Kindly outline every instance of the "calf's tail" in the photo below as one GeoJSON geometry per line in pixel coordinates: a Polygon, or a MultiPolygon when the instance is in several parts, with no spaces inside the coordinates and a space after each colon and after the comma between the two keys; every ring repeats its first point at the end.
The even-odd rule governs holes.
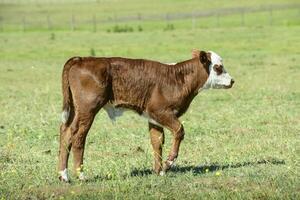
{"type": "Polygon", "coordinates": [[[68,60],[64,66],[62,74],[62,87],[63,99],[62,118],[62,123],[67,124],[69,120],[71,109],[73,108],[73,104],[72,95],[69,83],[69,72],[72,66],[78,61],[80,61],[81,58],[77,57],[73,57],[68,60]]]}

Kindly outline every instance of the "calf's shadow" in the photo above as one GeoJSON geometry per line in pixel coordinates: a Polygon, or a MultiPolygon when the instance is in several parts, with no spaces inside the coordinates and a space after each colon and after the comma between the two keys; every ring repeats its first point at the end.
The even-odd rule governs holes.
{"type": "MultiPolygon", "coordinates": [[[[207,172],[212,172],[220,170],[222,170],[230,168],[237,168],[249,166],[255,166],[265,164],[278,165],[282,165],[286,163],[284,162],[286,161],[275,158],[272,158],[268,159],[261,159],[256,161],[242,162],[230,164],[223,164],[214,163],[209,165],[189,166],[176,166],[171,168],[169,172],[182,173],[186,173],[191,172],[195,175],[198,175],[203,174],[207,172]]],[[[131,171],[131,176],[146,176],[154,173],[151,169],[135,169],[131,171]]]]}

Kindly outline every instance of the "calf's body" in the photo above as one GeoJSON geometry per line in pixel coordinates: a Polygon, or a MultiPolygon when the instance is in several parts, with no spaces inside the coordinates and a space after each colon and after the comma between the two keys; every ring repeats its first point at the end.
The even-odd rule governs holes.
{"type": "MultiPolygon", "coordinates": [[[[63,122],[60,129],[60,145],[59,162],[60,180],[64,181],[68,181],[67,173],[69,152],[72,151],[74,159],[74,166],[80,179],[84,179],[83,172],[83,156],[86,137],[96,114],[103,107],[108,113],[110,118],[114,119],[116,115],[116,108],[129,109],[134,111],[141,115],[146,116],[149,120],[149,129],[155,158],[154,167],[154,172],[162,174],[170,168],[178,155],[179,147],[184,135],[184,130],[182,125],[178,119],[188,108],[191,102],[201,88],[206,87],[207,81],[210,77],[212,68],[211,53],[197,51],[196,56],[189,60],[172,65],[169,65],[153,61],[141,59],[132,59],[116,57],[107,58],[79,57],[75,57],[68,60],[64,67],[62,76],[63,94],[63,122]],[[164,127],[169,129],[173,134],[173,140],[171,150],[167,159],[163,166],[162,161],[162,146],[164,142],[164,127]]],[[[230,81],[230,87],[230,88],[234,82],[230,81]]]]}

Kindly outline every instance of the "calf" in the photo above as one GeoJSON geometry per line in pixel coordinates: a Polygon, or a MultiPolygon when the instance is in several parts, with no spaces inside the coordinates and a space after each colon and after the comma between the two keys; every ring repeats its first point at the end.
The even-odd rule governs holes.
{"type": "Polygon", "coordinates": [[[178,118],[184,114],[188,108],[191,102],[201,89],[216,88],[231,88],[234,82],[230,75],[227,73],[223,65],[221,57],[211,51],[207,52],[195,50],[192,52],[193,58],[176,64],[164,64],[159,62],[142,59],[132,59],[117,57],[101,57],[97,58],[91,57],[74,57],[68,60],[64,67],[62,75],[63,103],[62,124],[60,130],[59,171],[61,181],[69,181],[67,173],[69,151],[73,152],[74,165],[79,179],[84,179],[83,170],[83,161],[84,149],[86,137],[96,115],[102,107],[106,110],[110,118],[114,120],[117,116],[121,114],[122,109],[130,109],[148,118],[151,138],[151,142],[154,152],[154,171],[158,174],[162,175],[172,166],[178,155],[180,144],[184,137],[184,129],[178,118]],[[166,161],[162,165],[162,146],[164,143],[164,133],[163,128],[169,129],[173,134],[173,138],[171,150],[166,161]]]}

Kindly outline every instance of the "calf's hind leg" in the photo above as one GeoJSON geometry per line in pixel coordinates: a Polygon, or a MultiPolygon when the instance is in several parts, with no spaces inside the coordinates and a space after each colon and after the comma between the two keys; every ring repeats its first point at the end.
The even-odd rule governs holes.
{"type": "Polygon", "coordinates": [[[74,168],[76,172],[77,177],[81,180],[85,179],[83,172],[83,160],[85,144],[87,135],[90,128],[93,122],[95,115],[94,113],[88,112],[80,112],[75,115],[77,115],[76,120],[73,125],[74,125],[77,132],[73,134],[71,139],[72,145],[72,149],[74,164],[74,168]]]}
{"type": "Polygon", "coordinates": [[[164,143],[164,132],[162,127],[155,125],[149,122],[149,128],[151,140],[152,148],[153,146],[154,158],[154,170],[156,174],[159,174],[161,172],[162,168],[162,147],[164,143]]]}
{"type": "Polygon", "coordinates": [[[60,128],[60,138],[59,157],[59,167],[58,165],[59,170],[59,174],[60,174],[59,178],[61,181],[68,182],[69,180],[67,172],[69,155],[71,148],[71,133],[70,129],[67,125],[63,124],[62,124],[60,128]]]}
{"type": "Polygon", "coordinates": [[[69,182],[68,173],[67,173],[69,153],[72,149],[74,163],[74,167],[77,173],[78,179],[84,179],[82,166],[83,164],[83,158],[85,142],[87,134],[92,124],[95,114],[89,113],[76,112],[75,116],[73,120],[69,126],[62,124],[61,127],[60,143],[59,158],[59,171],[60,175],[59,179],[65,182],[69,182]]]}

